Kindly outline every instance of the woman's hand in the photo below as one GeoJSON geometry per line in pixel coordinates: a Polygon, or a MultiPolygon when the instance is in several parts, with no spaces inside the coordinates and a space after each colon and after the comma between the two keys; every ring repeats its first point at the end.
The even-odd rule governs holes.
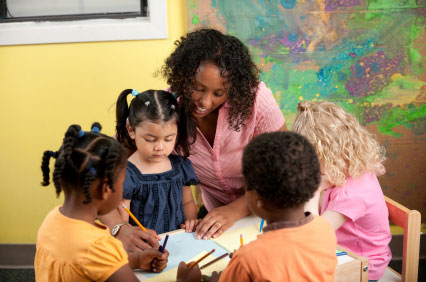
{"type": "Polygon", "coordinates": [[[201,219],[188,219],[184,221],[186,222],[185,223],[180,225],[180,228],[185,229],[185,232],[193,232],[198,225],[201,221],[201,219]]]}
{"type": "Polygon", "coordinates": [[[129,253],[129,261],[131,268],[135,269],[138,268],[147,271],[160,272],[167,267],[168,258],[169,254],[166,249],[162,254],[158,249],[152,248],[151,249],[147,249],[143,251],[133,252],[129,253]]]}
{"type": "Polygon", "coordinates": [[[128,251],[140,251],[151,248],[158,248],[159,244],[158,243],[161,239],[154,230],[149,229],[148,228],[146,232],[141,230],[139,227],[126,224],[121,227],[117,237],[123,244],[124,248],[128,251]]]}
{"type": "Polygon", "coordinates": [[[211,211],[201,220],[196,228],[196,239],[210,239],[211,237],[215,238],[219,236],[226,230],[230,228],[238,218],[235,217],[235,211],[228,206],[224,206],[216,208],[211,211]]]}
{"type": "Polygon", "coordinates": [[[199,268],[198,264],[197,264],[191,268],[190,269],[186,263],[182,261],[178,266],[177,277],[176,281],[179,282],[197,282],[201,281],[201,272],[199,268]]]}

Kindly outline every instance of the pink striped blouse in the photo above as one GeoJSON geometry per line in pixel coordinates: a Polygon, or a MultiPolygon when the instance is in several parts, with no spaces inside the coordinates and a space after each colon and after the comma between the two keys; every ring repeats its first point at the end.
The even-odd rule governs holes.
{"type": "Polygon", "coordinates": [[[250,119],[245,121],[246,127],[241,127],[239,132],[230,129],[227,117],[229,113],[230,106],[226,101],[219,111],[215,138],[213,149],[197,127],[197,139],[192,149],[192,153],[189,157],[200,181],[200,185],[202,192],[202,196],[205,207],[209,210],[232,202],[244,194],[243,183],[243,179],[241,169],[242,153],[246,144],[260,133],[276,131],[284,125],[285,121],[280,109],[272,94],[271,90],[267,88],[265,84],[261,82],[258,88],[257,95],[250,119]]]}

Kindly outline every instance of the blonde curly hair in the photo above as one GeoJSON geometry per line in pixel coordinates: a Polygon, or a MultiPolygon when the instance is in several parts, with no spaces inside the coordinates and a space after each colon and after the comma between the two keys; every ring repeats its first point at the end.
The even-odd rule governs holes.
{"type": "Polygon", "coordinates": [[[385,158],[385,148],[376,141],[373,135],[360,125],[357,119],[342,108],[330,102],[313,102],[305,101],[298,104],[298,113],[291,130],[305,136],[314,146],[317,152],[318,156],[324,167],[324,173],[330,182],[336,186],[344,185],[346,177],[354,178],[368,172],[373,172],[377,175],[381,175],[385,173],[385,169],[383,165],[385,158]]]}

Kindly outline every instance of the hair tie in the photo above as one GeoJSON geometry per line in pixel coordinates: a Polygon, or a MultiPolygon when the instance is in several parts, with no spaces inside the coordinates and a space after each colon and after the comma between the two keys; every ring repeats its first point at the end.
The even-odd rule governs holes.
{"type": "Polygon", "coordinates": [[[135,89],[133,89],[131,94],[133,95],[131,96],[137,96],[139,94],[137,90],[135,89]]]}
{"type": "Polygon", "coordinates": [[[84,131],[80,129],[78,134],[78,138],[80,138],[84,136],[85,132],[84,131]]]}
{"type": "Polygon", "coordinates": [[[96,176],[97,173],[96,172],[95,168],[91,167],[89,170],[89,174],[90,173],[95,176],[96,176]]]}
{"type": "Polygon", "coordinates": [[[147,107],[151,104],[150,103],[149,101],[146,101],[145,104],[147,107]]]}
{"type": "Polygon", "coordinates": [[[100,128],[96,126],[93,126],[91,130],[91,132],[100,133],[100,128]]]}
{"type": "Polygon", "coordinates": [[[171,107],[172,111],[173,110],[175,109],[175,105],[172,104],[171,107]]]}

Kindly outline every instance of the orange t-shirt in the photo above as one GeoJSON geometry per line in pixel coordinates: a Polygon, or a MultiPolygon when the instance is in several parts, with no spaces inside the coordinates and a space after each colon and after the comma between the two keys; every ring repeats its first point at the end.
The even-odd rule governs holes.
{"type": "Polygon", "coordinates": [[[40,228],[37,237],[35,263],[35,271],[36,281],[104,281],[124,265],[128,264],[128,257],[121,242],[115,238],[111,236],[107,227],[103,225],[95,226],[83,221],[70,218],[65,216],[59,211],[58,206],[47,215],[40,228]]]}
{"type": "Polygon", "coordinates": [[[322,217],[309,215],[307,218],[309,222],[296,227],[286,227],[267,231],[263,234],[258,236],[257,240],[241,247],[235,253],[229,264],[220,276],[220,281],[295,281],[299,282],[308,281],[333,281],[335,269],[337,265],[337,258],[335,253],[337,244],[334,230],[328,221],[322,217]]]}

